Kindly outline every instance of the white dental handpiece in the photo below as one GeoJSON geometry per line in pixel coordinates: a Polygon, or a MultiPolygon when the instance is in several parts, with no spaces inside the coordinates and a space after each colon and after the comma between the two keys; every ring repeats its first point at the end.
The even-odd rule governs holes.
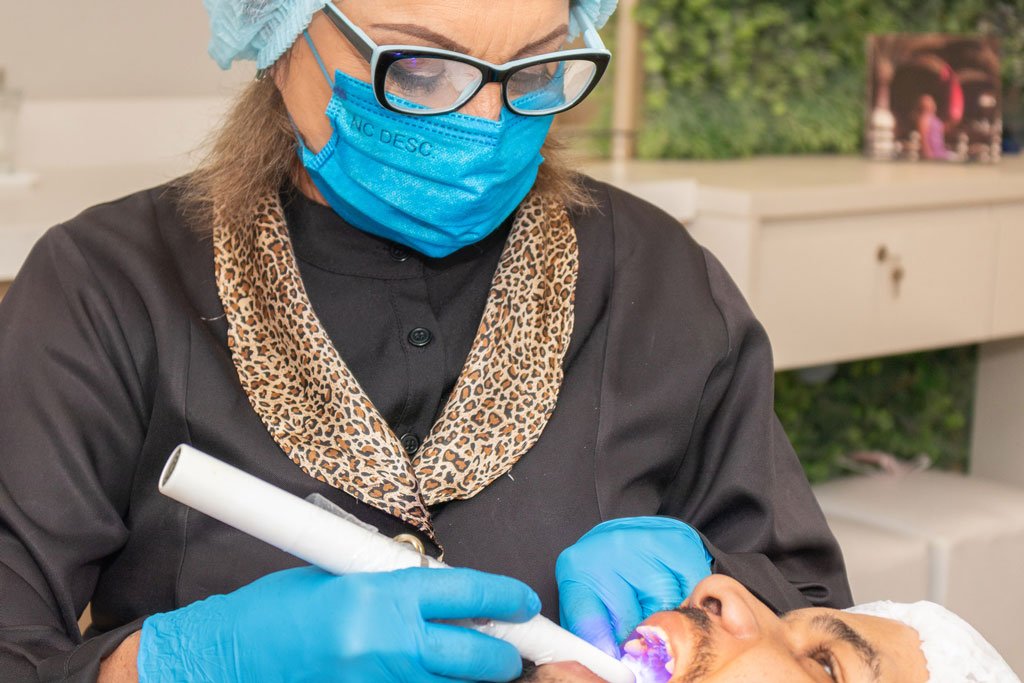
{"type": "MultiPolygon", "coordinates": [[[[183,443],[172,452],[161,475],[159,489],[163,494],[336,575],[365,572],[380,572],[422,566],[441,568],[445,565],[385,536],[345,519],[183,443]]],[[[576,661],[610,683],[635,683],[635,676],[624,664],[542,616],[538,615],[521,624],[493,621],[470,621],[458,623],[511,643],[524,658],[539,665],[561,661],[576,661]]]]}

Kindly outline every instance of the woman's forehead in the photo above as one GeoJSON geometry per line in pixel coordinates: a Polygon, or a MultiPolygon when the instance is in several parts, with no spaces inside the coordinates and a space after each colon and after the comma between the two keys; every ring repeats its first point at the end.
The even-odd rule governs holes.
{"type": "MultiPolygon", "coordinates": [[[[426,30],[418,33],[443,36],[466,48],[466,52],[490,61],[504,61],[511,58],[524,47],[550,36],[564,26],[567,32],[569,13],[569,0],[518,0],[511,2],[495,0],[335,0],[335,5],[373,37],[386,42],[412,42],[415,26],[426,30]]],[[[430,44],[436,41],[425,38],[414,44],[430,44]]]]}

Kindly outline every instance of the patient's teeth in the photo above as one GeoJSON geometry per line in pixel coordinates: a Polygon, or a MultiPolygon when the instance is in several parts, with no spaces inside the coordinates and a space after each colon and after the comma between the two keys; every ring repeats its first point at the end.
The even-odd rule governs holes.
{"type": "Polygon", "coordinates": [[[626,642],[623,646],[623,650],[628,654],[636,656],[641,656],[647,651],[647,645],[643,638],[637,638],[626,642]]]}

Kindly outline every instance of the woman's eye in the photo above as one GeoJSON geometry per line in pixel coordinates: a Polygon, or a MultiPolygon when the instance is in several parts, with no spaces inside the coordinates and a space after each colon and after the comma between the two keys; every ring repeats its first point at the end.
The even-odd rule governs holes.
{"type": "Polygon", "coordinates": [[[407,75],[402,75],[395,78],[395,82],[400,86],[403,91],[416,93],[433,91],[436,87],[439,79],[436,77],[427,77],[407,75]]]}
{"type": "Polygon", "coordinates": [[[553,81],[552,77],[546,73],[529,73],[516,80],[517,84],[525,90],[533,90],[545,87],[553,81]]]}
{"type": "Polygon", "coordinates": [[[546,72],[534,72],[522,71],[517,74],[514,82],[517,89],[523,92],[530,92],[548,87],[554,79],[546,72]]]}
{"type": "Polygon", "coordinates": [[[514,100],[517,97],[545,90],[550,87],[554,79],[549,75],[545,73],[534,73],[520,72],[510,83],[510,90],[514,100]]]}
{"type": "Polygon", "coordinates": [[[441,69],[423,68],[409,68],[402,65],[395,65],[388,72],[389,79],[406,92],[430,92],[440,85],[445,72],[441,69]]]}

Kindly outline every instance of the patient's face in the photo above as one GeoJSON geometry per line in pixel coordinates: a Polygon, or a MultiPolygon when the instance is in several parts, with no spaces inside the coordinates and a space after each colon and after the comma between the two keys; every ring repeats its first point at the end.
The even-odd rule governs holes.
{"type": "MultiPolygon", "coordinates": [[[[924,683],[929,678],[917,633],[908,626],[891,620],[821,608],[797,610],[780,618],[737,582],[725,576],[714,575],[698,584],[692,595],[675,611],[654,613],[623,645],[629,659],[667,662],[671,683],[719,683],[749,681],[775,681],[789,683],[924,683]],[[648,638],[653,632],[665,638],[669,652],[659,653],[655,641],[648,638]]],[[[562,664],[541,667],[523,680],[538,683],[587,682],[601,681],[581,667],[562,664]]],[[[662,668],[662,676],[651,676],[650,681],[665,682],[669,676],[662,668]]]]}

